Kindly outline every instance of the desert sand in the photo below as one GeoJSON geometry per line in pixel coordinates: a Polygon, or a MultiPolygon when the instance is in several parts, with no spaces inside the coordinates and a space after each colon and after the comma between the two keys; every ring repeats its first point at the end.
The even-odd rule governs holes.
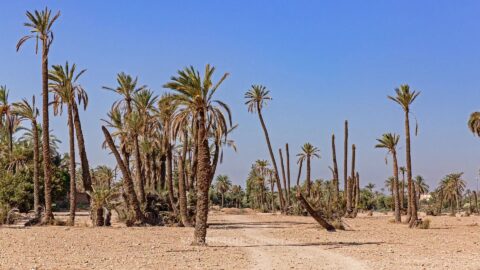
{"type": "Polygon", "coordinates": [[[30,227],[19,229],[0,227],[0,269],[272,269],[480,269],[480,216],[460,217],[428,217],[431,221],[431,229],[410,229],[405,225],[391,224],[392,216],[378,213],[371,216],[361,215],[355,219],[346,219],[347,231],[325,232],[309,217],[288,216],[256,213],[248,210],[225,209],[210,213],[207,248],[189,246],[194,229],[174,227],[153,227],[127,228],[117,223],[111,228],[93,228],[87,226],[87,217],[78,217],[76,227],[30,227]]]}

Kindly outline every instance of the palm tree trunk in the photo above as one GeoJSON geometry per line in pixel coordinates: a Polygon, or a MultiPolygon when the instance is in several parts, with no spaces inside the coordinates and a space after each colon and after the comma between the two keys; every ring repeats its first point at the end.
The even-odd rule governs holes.
{"type": "Polygon", "coordinates": [[[52,208],[52,186],[51,182],[52,180],[51,157],[50,151],[49,120],[49,113],[48,70],[48,44],[46,44],[47,40],[43,38],[42,55],[42,124],[42,145],[44,169],[45,201],[45,215],[43,223],[48,224],[52,223],[54,218],[52,208]]]}
{"type": "Polygon", "coordinates": [[[290,163],[289,146],[287,142],[286,146],[286,150],[287,168],[287,180],[288,182],[286,187],[287,199],[287,204],[290,205],[290,201],[291,183],[291,178],[290,167],[290,163]]]}
{"type": "Polygon", "coordinates": [[[351,177],[347,179],[347,206],[346,204],[347,209],[346,213],[346,217],[352,217],[352,212],[353,212],[352,208],[353,204],[353,192],[354,186],[353,186],[355,179],[355,151],[356,149],[354,143],[352,146],[352,166],[351,171],[352,175],[351,177]]]}
{"type": "Polygon", "coordinates": [[[173,175],[173,171],[172,167],[173,167],[172,147],[170,143],[167,138],[166,143],[166,152],[167,150],[166,157],[167,155],[166,162],[166,174],[168,185],[169,200],[172,208],[172,210],[175,214],[179,214],[178,213],[175,200],[174,191],[173,175]]]}
{"type": "Polygon", "coordinates": [[[332,134],[332,150],[333,166],[334,180],[333,178],[334,192],[334,203],[337,204],[338,204],[339,200],[339,185],[338,168],[336,155],[335,136],[336,135],[332,134]]]}
{"type": "Polygon", "coordinates": [[[299,164],[298,173],[296,185],[297,191],[300,187],[300,181],[302,169],[303,161],[303,159],[301,159],[299,164]]]}
{"type": "Polygon", "coordinates": [[[185,176],[186,176],[185,169],[185,162],[187,153],[188,145],[187,141],[188,139],[188,131],[185,129],[183,132],[183,145],[182,152],[179,156],[178,165],[178,181],[179,195],[180,215],[182,223],[185,227],[191,227],[191,224],[188,218],[187,203],[186,189],[185,176]]]}
{"type": "Polygon", "coordinates": [[[411,156],[410,135],[409,116],[408,109],[405,114],[405,118],[406,140],[406,155],[407,175],[409,191],[410,211],[410,218],[409,220],[407,216],[407,219],[410,223],[412,225],[416,223],[418,219],[417,211],[417,207],[415,197],[415,187],[413,186],[412,173],[411,156]]]}
{"type": "Polygon", "coordinates": [[[165,153],[162,153],[160,156],[160,174],[159,189],[161,190],[165,190],[166,185],[166,146],[163,147],[165,148],[164,151],[165,153]]]}
{"type": "Polygon", "coordinates": [[[347,210],[348,208],[348,200],[347,196],[348,192],[348,122],[346,119],[344,126],[344,200],[347,205],[347,210]]]}
{"type": "Polygon", "coordinates": [[[70,204],[69,219],[68,223],[70,226],[74,226],[75,222],[76,198],[76,181],[75,158],[75,140],[73,118],[73,114],[71,104],[68,107],[68,117],[69,139],[69,154],[70,162],[69,166],[70,186],[70,204]]]}
{"type": "Polygon", "coordinates": [[[214,144],[215,146],[213,158],[211,165],[212,169],[210,181],[209,185],[211,185],[213,181],[213,179],[215,175],[216,170],[219,158],[220,146],[221,141],[215,140],[214,144]]]}
{"type": "Polygon", "coordinates": [[[474,199],[474,209],[475,213],[479,213],[478,208],[478,203],[477,192],[475,191],[473,191],[474,199]]]}
{"type": "Polygon", "coordinates": [[[402,172],[402,183],[401,188],[402,192],[400,194],[400,201],[401,209],[404,209],[404,205],[405,191],[405,174],[406,173],[402,172]]]}
{"type": "Polygon", "coordinates": [[[39,142],[38,129],[36,120],[35,118],[32,122],[32,130],[34,147],[33,152],[34,158],[33,156],[34,162],[33,172],[34,190],[34,210],[37,218],[39,218],[41,214],[40,197],[39,171],[40,167],[39,154],[39,142]]]}
{"type": "Polygon", "coordinates": [[[393,168],[394,180],[392,188],[395,207],[394,206],[395,214],[395,222],[397,223],[401,223],[401,218],[399,194],[398,179],[398,166],[397,155],[396,151],[392,151],[393,161],[393,168]]]}
{"type": "Polygon", "coordinates": [[[310,197],[311,197],[311,160],[310,156],[307,156],[306,176],[307,192],[307,198],[310,197]]]}
{"type": "Polygon", "coordinates": [[[153,177],[152,188],[157,191],[158,191],[158,175],[157,158],[157,152],[155,149],[152,153],[152,179],[153,177]]]}
{"type": "MultiPolygon", "coordinates": [[[[285,196],[287,196],[287,190],[286,192],[287,186],[285,170],[284,161],[282,151],[280,147],[279,149],[279,154],[280,158],[281,166],[282,173],[283,185],[285,188],[285,196]]],[[[286,198],[285,197],[284,202],[286,202],[287,206],[289,205],[288,199],[286,198]]]]}
{"type": "Polygon", "coordinates": [[[142,172],[142,167],[140,151],[138,137],[135,133],[133,139],[134,144],[135,164],[135,170],[137,189],[137,196],[140,202],[142,205],[145,201],[144,180],[144,178],[142,172]]]}
{"type": "Polygon", "coordinates": [[[208,193],[211,174],[210,153],[209,148],[206,127],[205,128],[206,120],[205,111],[200,111],[198,116],[199,116],[196,145],[198,145],[198,159],[197,184],[197,193],[196,218],[193,245],[205,245],[206,243],[207,226],[209,202],[209,198],[208,193]]]}
{"type": "Polygon", "coordinates": [[[356,185],[355,199],[355,203],[354,216],[355,218],[358,212],[358,209],[360,201],[360,176],[358,172],[357,171],[355,179],[356,181],[355,187],[356,185]]]}
{"type": "MultiPolygon", "coordinates": [[[[283,213],[285,210],[285,204],[283,200],[283,194],[280,182],[279,173],[278,175],[278,170],[271,144],[268,132],[262,115],[261,110],[258,110],[258,114],[264,133],[266,139],[269,152],[272,164],[274,168],[275,177],[277,184],[280,201],[280,205],[283,213]]],[[[257,106],[258,109],[261,106],[257,106]]]]}
{"type": "Polygon", "coordinates": [[[275,207],[274,192],[274,182],[272,181],[270,181],[271,185],[271,199],[272,213],[275,213],[275,207]]]}
{"type": "Polygon", "coordinates": [[[92,184],[89,164],[87,156],[86,149],[83,132],[82,130],[80,118],[78,110],[76,103],[72,103],[73,115],[73,119],[77,141],[80,160],[81,164],[82,172],[82,180],[85,191],[92,191],[92,184]]]}
{"type": "Polygon", "coordinates": [[[299,201],[301,204],[314,219],[324,228],[328,231],[335,231],[335,227],[334,227],[329,223],[326,220],[323,213],[321,211],[317,210],[316,211],[312,208],[308,202],[303,196],[301,193],[301,191],[300,187],[297,187],[296,197],[299,201]]]}
{"type": "Polygon", "coordinates": [[[134,222],[144,223],[144,216],[141,210],[139,201],[136,195],[133,182],[130,174],[126,167],[124,162],[121,157],[116,148],[113,140],[110,134],[106,128],[102,125],[102,130],[110,149],[114,155],[116,159],[118,165],[122,173],[123,177],[123,187],[127,194],[128,203],[132,209],[134,214],[134,222]]]}

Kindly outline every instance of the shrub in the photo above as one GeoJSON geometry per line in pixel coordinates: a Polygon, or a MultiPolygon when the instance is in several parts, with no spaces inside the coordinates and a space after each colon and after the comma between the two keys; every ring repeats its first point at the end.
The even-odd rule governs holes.
{"type": "Polygon", "coordinates": [[[418,228],[421,229],[429,229],[430,227],[431,220],[427,218],[425,220],[424,218],[420,224],[419,224],[418,228]]]}

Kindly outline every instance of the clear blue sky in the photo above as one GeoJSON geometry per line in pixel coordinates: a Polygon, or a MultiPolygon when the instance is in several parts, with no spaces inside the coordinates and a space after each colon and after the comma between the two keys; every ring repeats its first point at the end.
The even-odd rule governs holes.
{"type": "MultiPolygon", "coordinates": [[[[320,147],[322,158],[313,162],[313,176],[324,178],[331,177],[328,167],[331,163],[330,135],[336,133],[338,158],[342,161],[343,120],[350,120],[350,141],[357,145],[357,165],[363,183],[372,182],[382,187],[385,179],[391,174],[391,166],[384,163],[385,151],[374,149],[375,139],[385,132],[396,132],[402,135],[402,154],[404,150],[403,135],[403,114],[400,107],[385,98],[403,82],[422,92],[412,108],[420,124],[419,136],[412,139],[414,175],[421,174],[432,187],[447,173],[463,171],[470,187],[474,188],[480,163],[480,139],[474,137],[467,129],[466,122],[471,111],[480,109],[480,22],[478,18],[480,3],[475,1],[189,1],[9,1],[0,3],[0,83],[11,89],[11,101],[40,94],[40,59],[34,53],[33,42],[24,47],[20,53],[15,52],[16,41],[28,31],[22,25],[26,19],[24,11],[47,6],[63,13],[54,28],[55,40],[50,52],[50,64],[60,64],[67,60],[88,69],[81,82],[91,96],[88,111],[81,113],[91,166],[114,163],[108,153],[100,148],[103,138],[100,130],[101,120],[118,96],[100,89],[104,86],[114,86],[116,73],[123,71],[138,76],[141,83],[149,86],[159,94],[163,92],[162,85],[179,69],[191,64],[201,69],[208,63],[216,65],[218,73],[231,72],[230,76],[218,93],[233,109],[234,120],[240,126],[233,136],[238,145],[238,153],[227,150],[224,162],[218,172],[229,174],[234,182],[243,184],[251,163],[258,159],[269,159],[257,116],[248,114],[242,97],[251,84],[264,84],[270,89],[273,99],[264,111],[275,151],[289,141],[292,154],[296,154],[305,141],[320,147]]],[[[65,142],[67,138],[66,118],[52,116],[54,133],[65,142]]],[[[67,151],[67,144],[62,144],[61,151],[67,151]]]]}

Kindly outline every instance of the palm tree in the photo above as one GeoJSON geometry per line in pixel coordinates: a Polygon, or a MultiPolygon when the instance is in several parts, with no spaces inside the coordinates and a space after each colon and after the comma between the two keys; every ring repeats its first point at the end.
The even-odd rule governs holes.
{"type": "Polygon", "coordinates": [[[115,104],[122,107],[126,110],[126,119],[130,125],[129,136],[133,142],[133,147],[135,162],[135,171],[137,192],[137,196],[141,204],[145,201],[145,193],[143,188],[144,178],[142,172],[141,160],[139,143],[138,136],[139,115],[133,112],[133,107],[134,97],[136,93],[146,88],[146,86],[141,86],[137,87],[138,78],[132,79],[134,78],[122,72],[117,75],[117,81],[118,85],[116,88],[106,87],[101,88],[112,91],[122,96],[122,100],[115,104]]]}
{"type": "Polygon", "coordinates": [[[455,209],[460,207],[461,196],[466,186],[466,182],[462,178],[463,173],[453,173],[446,176],[442,181],[440,185],[443,192],[443,195],[446,200],[450,202],[451,210],[451,216],[455,215],[455,209]]]}
{"type": "MultiPolygon", "coordinates": [[[[49,145],[49,112],[48,81],[48,56],[53,39],[53,34],[52,27],[54,23],[60,16],[60,12],[56,13],[52,18],[52,12],[46,6],[45,10],[39,11],[35,10],[33,14],[27,10],[26,15],[29,21],[23,25],[30,29],[30,34],[21,38],[17,44],[17,52],[27,40],[34,38],[36,41],[36,53],[38,50],[38,41],[40,40],[42,44],[42,118],[43,128],[42,137],[43,145],[49,145]]],[[[52,188],[51,183],[52,177],[50,147],[43,147],[44,178],[45,186],[45,218],[44,223],[49,224],[53,220],[52,203],[52,196],[51,198],[52,188]]]]}
{"type": "Polygon", "coordinates": [[[78,98],[79,102],[88,100],[85,90],[77,83],[78,78],[87,70],[82,70],[76,75],[76,65],[74,64],[70,67],[67,61],[64,67],[60,65],[56,65],[52,66],[52,70],[49,71],[49,79],[51,82],[49,85],[50,89],[54,95],[53,106],[55,115],[61,114],[63,110],[63,103],[67,106],[68,123],[69,133],[69,146],[70,144],[69,153],[70,163],[69,167],[70,175],[70,217],[68,223],[72,226],[74,226],[76,202],[76,179],[75,146],[75,138],[73,114],[73,104],[76,104],[76,98],[78,98]]]}
{"type": "Polygon", "coordinates": [[[404,209],[404,205],[405,191],[405,178],[406,168],[402,166],[398,168],[402,175],[402,182],[400,186],[401,186],[400,201],[401,209],[404,209]]]}
{"type": "Polygon", "coordinates": [[[405,114],[406,153],[406,161],[407,173],[410,208],[410,210],[407,210],[408,214],[407,220],[410,222],[411,227],[414,227],[418,222],[417,207],[415,197],[415,188],[413,184],[412,175],[411,153],[410,136],[410,125],[409,120],[410,106],[418,96],[421,92],[411,91],[409,85],[403,83],[399,88],[395,89],[396,95],[395,97],[391,96],[387,97],[401,106],[405,114]]]}
{"type": "Polygon", "coordinates": [[[286,154],[287,172],[287,185],[285,188],[286,190],[287,204],[290,205],[290,199],[291,181],[290,165],[290,161],[289,146],[287,142],[286,144],[286,154]]]}
{"type": "Polygon", "coordinates": [[[386,180],[385,181],[385,186],[391,193],[392,201],[391,206],[391,210],[394,211],[395,211],[395,206],[394,197],[395,199],[394,190],[394,185],[395,181],[394,177],[390,177],[386,180]]]}
{"type": "Polygon", "coordinates": [[[333,169],[332,168],[333,175],[334,195],[334,200],[335,204],[338,204],[339,202],[339,175],[337,161],[336,155],[335,136],[333,133],[332,136],[331,143],[332,147],[332,151],[333,169]]]}
{"type": "Polygon", "coordinates": [[[348,122],[349,121],[345,120],[344,125],[344,171],[344,198],[345,204],[348,204],[348,198],[347,194],[348,188],[348,122]]]}
{"type": "Polygon", "coordinates": [[[40,195],[39,172],[40,161],[39,160],[39,140],[37,124],[37,118],[39,114],[38,108],[36,107],[35,96],[32,97],[32,101],[30,104],[25,98],[20,102],[13,104],[13,113],[19,115],[21,120],[29,120],[31,123],[31,127],[33,138],[33,171],[34,193],[34,210],[36,214],[37,218],[41,216],[40,195]]]}
{"type": "Polygon", "coordinates": [[[280,204],[283,212],[284,210],[284,199],[282,190],[277,166],[274,154],[272,148],[268,132],[263,118],[262,111],[263,108],[266,104],[267,100],[271,100],[271,97],[269,95],[269,90],[267,90],[265,86],[259,85],[252,85],[250,90],[245,93],[245,97],[246,101],[245,103],[248,107],[248,111],[252,113],[257,112],[264,133],[268,148],[272,164],[274,169],[280,200],[280,204]]]}
{"type": "Polygon", "coordinates": [[[171,81],[163,86],[174,91],[170,98],[179,106],[179,110],[184,110],[194,122],[196,129],[195,145],[198,146],[198,165],[196,174],[197,188],[197,193],[196,218],[193,245],[206,245],[206,240],[207,226],[210,182],[212,175],[212,164],[210,158],[208,135],[214,127],[224,130],[228,130],[228,125],[232,125],[230,109],[224,102],[214,99],[214,95],[223,81],[227,78],[228,73],[225,73],[215,85],[212,80],[215,68],[207,64],[205,68],[205,73],[202,80],[199,72],[192,67],[188,67],[183,70],[178,71],[178,76],[171,77],[171,81]]]}
{"type": "Polygon", "coordinates": [[[299,157],[298,162],[300,162],[300,160],[306,161],[306,176],[307,192],[308,196],[311,196],[311,159],[317,157],[315,158],[320,158],[319,152],[320,152],[318,148],[309,143],[305,143],[302,147],[302,152],[296,155],[299,157]]]}
{"type": "Polygon", "coordinates": [[[231,189],[231,192],[235,201],[235,206],[236,208],[240,208],[241,205],[242,193],[243,192],[241,186],[239,185],[233,185],[231,189]]]}
{"type": "Polygon", "coordinates": [[[8,148],[9,154],[12,154],[13,150],[13,132],[14,134],[13,128],[13,124],[16,116],[12,113],[12,104],[10,104],[8,100],[9,94],[9,92],[6,86],[0,86],[0,127],[2,127],[3,126],[6,130],[7,134],[8,148]]]}
{"type": "MultiPolygon", "coordinates": [[[[399,135],[390,133],[385,133],[387,134],[383,134],[381,138],[377,139],[378,143],[375,147],[378,148],[382,148],[387,149],[392,156],[393,162],[393,192],[392,192],[394,200],[395,208],[394,206],[395,214],[395,222],[401,222],[400,205],[399,195],[398,182],[398,166],[396,148],[398,144],[400,137],[399,135]]],[[[372,189],[373,191],[373,186],[372,189]]]]}
{"type": "Polygon", "coordinates": [[[422,176],[418,175],[417,175],[414,180],[415,188],[417,193],[416,196],[417,204],[419,207],[420,203],[420,195],[427,194],[429,189],[429,185],[427,184],[422,176]]]}
{"type": "Polygon", "coordinates": [[[232,184],[228,176],[226,175],[218,175],[216,179],[215,187],[218,193],[220,193],[222,198],[222,202],[221,206],[223,209],[224,205],[224,194],[230,190],[232,184]]]}
{"type": "Polygon", "coordinates": [[[480,138],[480,112],[473,112],[470,116],[469,120],[468,121],[468,126],[470,130],[473,134],[479,136],[480,138]]]}

